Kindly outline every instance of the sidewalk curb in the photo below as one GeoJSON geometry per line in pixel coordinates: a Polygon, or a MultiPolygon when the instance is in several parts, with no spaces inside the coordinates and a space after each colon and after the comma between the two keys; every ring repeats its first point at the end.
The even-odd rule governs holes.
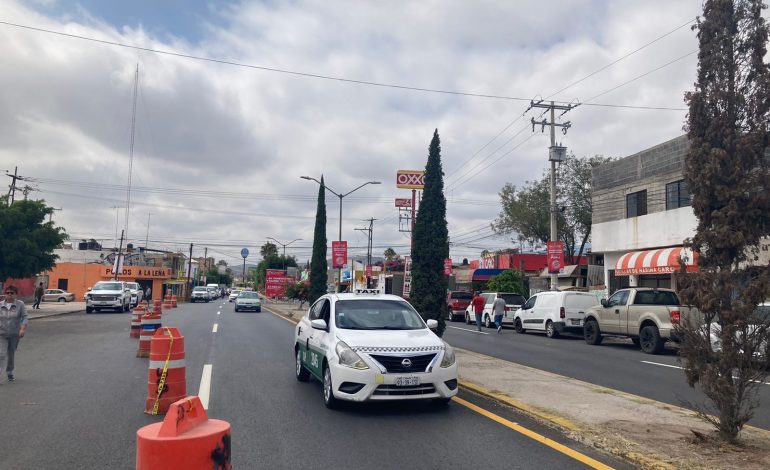
{"type": "Polygon", "coordinates": [[[46,314],[35,316],[34,317],[28,314],[28,320],[30,321],[45,318],[56,316],[59,316],[68,314],[84,312],[85,310],[79,309],[81,310],[75,310],[59,312],[48,313],[46,314]]]}
{"type": "Polygon", "coordinates": [[[535,418],[555,426],[573,437],[578,437],[581,442],[597,449],[622,458],[631,463],[652,470],[673,470],[675,467],[663,460],[638,453],[624,450],[619,447],[607,446],[600,446],[584,435],[590,430],[576,422],[562,416],[559,416],[526,404],[497,391],[490,390],[476,383],[463,379],[458,381],[460,387],[476,393],[485,397],[509,406],[535,418]]]}

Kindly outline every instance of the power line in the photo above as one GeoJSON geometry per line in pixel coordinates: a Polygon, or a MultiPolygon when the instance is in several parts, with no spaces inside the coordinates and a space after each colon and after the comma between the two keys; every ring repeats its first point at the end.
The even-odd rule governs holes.
{"type": "MultiPolygon", "coordinates": [[[[138,46],[112,41],[46,29],[4,21],[0,21],[0,24],[23,29],[93,42],[108,45],[181,58],[272,72],[304,77],[362,85],[397,89],[429,93],[514,101],[530,101],[530,98],[446,90],[369,81],[345,78],[262,66],[206,57],[180,53],[138,46]]],[[[661,110],[671,110],[671,108],[661,107],[621,105],[614,106],[632,109],[661,110]]]]}

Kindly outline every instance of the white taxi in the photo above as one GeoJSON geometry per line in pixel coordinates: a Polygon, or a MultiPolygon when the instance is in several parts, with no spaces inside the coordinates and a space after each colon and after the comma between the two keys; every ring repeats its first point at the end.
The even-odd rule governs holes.
{"type": "Polygon", "coordinates": [[[402,297],[363,290],[356,293],[327,294],[317,300],[297,325],[294,349],[296,379],[303,382],[313,376],[322,382],[324,404],[330,408],[335,408],[340,400],[363,401],[430,399],[447,404],[457,392],[458,371],[454,350],[431,330],[437,326],[436,320],[424,321],[414,308],[402,297]]]}

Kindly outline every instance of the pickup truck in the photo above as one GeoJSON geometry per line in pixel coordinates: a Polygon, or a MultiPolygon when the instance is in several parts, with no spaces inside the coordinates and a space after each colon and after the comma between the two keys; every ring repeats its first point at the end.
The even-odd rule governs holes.
{"type": "Polygon", "coordinates": [[[677,341],[675,334],[675,327],[685,320],[690,311],[690,307],[682,306],[676,293],[669,289],[636,287],[617,290],[609,299],[603,299],[600,307],[595,307],[586,311],[584,327],[584,338],[587,343],[593,345],[600,344],[604,335],[629,337],[647,354],[658,354],[662,352],[666,341],[677,341]]]}

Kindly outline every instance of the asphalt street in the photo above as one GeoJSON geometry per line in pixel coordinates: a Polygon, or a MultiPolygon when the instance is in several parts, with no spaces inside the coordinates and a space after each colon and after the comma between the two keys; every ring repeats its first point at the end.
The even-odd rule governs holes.
{"type": "MultiPolygon", "coordinates": [[[[292,349],[293,324],[270,313],[234,312],[230,303],[221,301],[202,304],[185,305],[164,314],[164,326],[177,326],[185,337],[187,394],[198,394],[205,364],[211,366],[208,417],[226,420],[232,425],[232,462],[235,468],[512,468],[585,468],[585,464],[504,425],[507,419],[613,467],[630,468],[627,464],[571,441],[564,436],[494,402],[463,392],[461,398],[481,408],[481,413],[456,401],[443,407],[424,402],[351,405],[334,412],[323,407],[320,383],[298,383],[294,377],[292,349]]],[[[115,313],[87,314],[77,313],[34,320],[17,353],[16,382],[0,386],[0,457],[0,468],[95,468],[133,468],[135,460],[136,429],[162,419],[143,414],[147,393],[147,360],[134,357],[139,341],[128,336],[130,315],[115,313]]]]}
{"type": "MultiPolygon", "coordinates": [[[[502,333],[498,334],[495,329],[482,328],[482,333],[477,333],[475,325],[467,325],[463,322],[448,322],[444,338],[454,346],[599,385],[678,406],[693,408],[692,404],[707,404],[707,399],[703,393],[688,386],[675,348],[667,345],[664,354],[658,355],[643,354],[629,339],[606,338],[600,346],[588,346],[581,337],[574,335],[563,335],[555,339],[549,339],[542,333],[517,334],[512,327],[505,327],[502,333]]],[[[770,384],[761,384],[759,396],[761,406],[756,409],[751,425],[770,430],[770,384]]]]}

